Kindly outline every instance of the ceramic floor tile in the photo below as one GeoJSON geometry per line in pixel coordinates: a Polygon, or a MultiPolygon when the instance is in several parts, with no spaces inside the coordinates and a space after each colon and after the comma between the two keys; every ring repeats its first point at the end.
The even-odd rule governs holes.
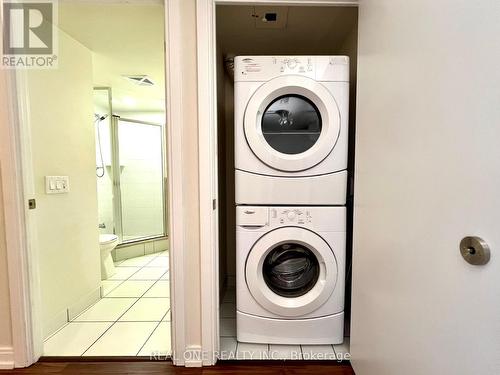
{"type": "Polygon", "coordinates": [[[221,318],[223,319],[220,319],[220,336],[228,336],[235,337],[236,335],[236,319],[225,318],[221,318]]]}
{"type": "Polygon", "coordinates": [[[166,268],[160,267],[144,267],[138,271],[133,275],[130,278],[130,280],[159,280],[166,271],[166,268]]]}
{"type": "Polygon", "coordinates": [[[102,298],[102,299],[78,316],[76,317],[74,321],[116,321],[138,298],[102,298]]]}
{"type": "Polygon", "coordinates": [[[332,345],[301,345],[302,353],[302,359],[307,360],[334,360],[336,359],[334,351],[332,345]]]}
{"type": "Polygon", "coordinates": [[[116,273],[111,277],[107,280],[125,280],[127,279],[140,269],[140,267],[116,267],[116,273]]]}
{"type": "Polygon", "coordinates": [[[169,267],[169,257],[159,256],[155,258],[151,261],[151,262],[147,264],[147,267],[169,267]]]}
{"type": "Polygon", "coordinates": [[[119,321],[161,321],[164,316],[170,308],[170,298],[141,298],[121,317],[119,321]]]}
{"type": "Polygon", "coordinates": [[[163,317],[162,321],[166,321],[170,322],[171,320],[171,309],[169,309],[169,310],[165,316],[163,317]]]}
{"type": "Polygon", "coordinates": [[[138,354],[140,356],[147,356],[158,355],[163,356],[171,354],[171,332],[170,323],[166,322],[160,323],[151,336],[144,345],[138,354]]]}
{"type": "Polygon", "coordinates": [[[351,359],[350,358],[350,339],[349,337],[345,337],[343,343],[339,345],[333,345],[337,359],[342,360],[346,359],[347,360],[351,359]]]}
{"type": "Polygon", "coordinates": [[[81,356],[87,348],[88,348],[114,323],[110,322],[87,322],[81,323],[71,322],[61,329],[55,334],[45,341],[43,353],[44,356],[81,356]]]}
{"type": "Polygon", "coordinates": [[[106,297],[140,297],[154,284],[154,280],[129,280],[125,281],[108,294],[106,297]]]}
{"type": "Polygon", "coordinates": [[[273,344],[269,346],[269,358],[275,360],[280,360],[284,359],[297,360],[301,359],[302,354],[301,350],[300,345],[279,345],[273,344]]]}
{"type": "Polygon", "coordinates": [[[244,343],[238,342],[236,357],[237,359],[246,360],[265,359],[269,359],[269,352],[267,344],[262,344],[244,343]]]}
{"type": "Polygon", "coordinates": [[[101,292],[103,297],[107,295],[109,293],[115,288],[120,285],[123,281],[121,280],[105,280],[101,281],[101,292]]]}
{"type": "Polygon", "coordinates": [[[151,262],[154,258],[153,256],[149,255],[145,256],[143,256],[127,259],[118,265],[118,267],[129,267],[133,266],[140,267],[144,266],[151,262]]]}
{"type": "Polygon", "coordinates": [[[220,348],[219,359],[226,360],[236,359],[237,342],[235,337],[220,337],[220,348]]]}
{"type": "Polygon", "coordinates": [[[170,297],[170,285],[169,281],[165,280],[159,280],[148,290],[144,296],[145,297],[149,298],[150,297],[170,297]]]}
{"type": "Polygon", "coordinates": [[[223,318],[235,318],[236,316],[236,307],[234,303],[222,303],[220,306],[220,317],[223,318]]]}
{"type": "Polygon", "coordinates": [[[84,356],[135,356],[144,344],[157,325],[155,322],[117,322],[95,343],[84,353],[84,356]]]}

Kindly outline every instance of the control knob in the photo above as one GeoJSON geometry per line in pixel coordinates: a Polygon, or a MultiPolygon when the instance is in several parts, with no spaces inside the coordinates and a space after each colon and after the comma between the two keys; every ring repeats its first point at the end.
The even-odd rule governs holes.
{"type": "Polygon", "coordinates": [[[287,65],[289,69],[293,69],[295,68],[297,64],[297,60],[292,59],[287,62],[287,65]]]}

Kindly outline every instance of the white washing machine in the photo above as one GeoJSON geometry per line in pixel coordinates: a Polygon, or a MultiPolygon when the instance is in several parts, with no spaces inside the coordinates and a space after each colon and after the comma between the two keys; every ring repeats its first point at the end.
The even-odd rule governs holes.
{"type": "Polygon", "coordinates": [[[237,254],[236,260],[237,334],[237,341],[244,342],[283,344],[338,344],[343,342],[345,267],[346,207],[287,207],[237,206],[236,229],[237,254]]]}
{"type": "Polygon", "coordinates": [[[235,60],[235,190],[236,204],[274,205],[281,204],[314,205],[344,205],[346,201],[347,172],[349,86],[349,58],[345,56],[237,56],[235,60]]]}

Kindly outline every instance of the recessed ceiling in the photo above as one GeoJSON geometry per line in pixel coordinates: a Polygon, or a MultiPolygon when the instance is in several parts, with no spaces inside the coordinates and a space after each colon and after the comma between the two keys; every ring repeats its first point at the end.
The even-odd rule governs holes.
{"type": "Polygon", "coordinates": [[[321,54],[334,54],[340,49],[346,38],[356,27],[358,10],[356,7],[348,7],[292,6],[288,7],[278,6],[268,6],[264,7],[220,5],[216,8],[216,18],[217,40],[222,54],[256,54],[260,55],[321,54]],[[255,24],[261,21],[265,13],[274,11],[278,15],[286,13],[286,26],[278,28],[258,28],[255,24]]]}
{"type": "Polygon", "coordinates": [[[94,76],[94,86],[111,86],[113,97],[113,108],[115,112],[132,111],[165,111],[164,48],[164,8],[160,2],[147,1],[141,2],[114,2],[110,3],[82,1],[59,2],[59,24],[60,28],[93,52],[94,76]],[[138,85],[131,81],[124,78],[124,76],[147,76],[155,85],[138,85]]]}

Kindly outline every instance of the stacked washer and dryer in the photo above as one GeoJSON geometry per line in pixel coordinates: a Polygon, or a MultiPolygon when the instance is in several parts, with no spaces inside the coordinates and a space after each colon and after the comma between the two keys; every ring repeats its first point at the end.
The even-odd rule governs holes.
{"type": "Polygon", "coordinates": [[[280,344],[338,344],[343,342],[344,319],[347,168],[348,135],[349,59],[345,56],[240,56],[235,58],[235,158],[237,340],[241,342],[280,344]]]}

